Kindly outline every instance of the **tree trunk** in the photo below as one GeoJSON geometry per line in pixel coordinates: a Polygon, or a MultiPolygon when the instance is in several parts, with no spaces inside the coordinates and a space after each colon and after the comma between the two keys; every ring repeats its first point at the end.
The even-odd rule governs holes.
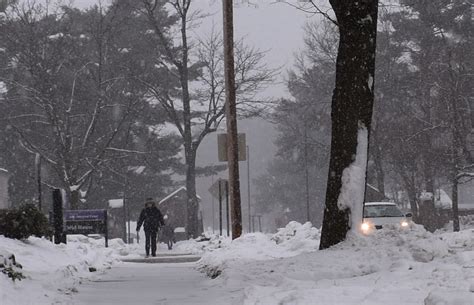
{"type": "MultiPolygon", "coordinates": [[[[434,177],[433,167],[429,159],[427,154],[425,153],[424,157],[423,166],[426,192],[433,194],[431,200],[421,200],[420,202],[419,221],[428,231],[433,232],[437,229],[438,225],[438,217],[436,212],[435,203],[435,191],[433,175],[434,177]]],[[[427,135],[426,140],[429,145],[426,147],[431,147],[431,139],[427,135]]]]}
{"type": "Polygon", "coordinates": [[[417,222],[418,220],[418,213],[419,215],[418,208],[417,195],[416,191],[415,180],[412,174],[411,178],[401,169],[400,173],[399,173],[402,178],[405,190],[407,192],[410,204],[410,208],[412,213],[413,221],[417,222]]]}
{"type": "Polygon", "coordinates": [[[79,207],[80,201],[79,190],[73,190],[71,191],[70,192],[70,207],[72,210],[76,210],[80,208],[79,207]]]}
{"type": "Polygon", "coordinates": [[[186,229],[188,237],[193,238],[197,237],[199,234],[198,214],[199,204],[196,193],[196,178],[195,167],[197,148],[193,147],[193,142],[191,126],[191,100],[189,90],[189,82],[188,53],[189,52],[187,38],[187,10],[183,6],[183,11],[181,15],[181,36],[182,44],[181,65],[178,67],[180,76],[180,83],[182,91],[183,114],[184,135],[183,133],[186,167],[186,179],[187,209],[187,227],[186,229]]]}
{"type": "MultiPolygon", "coordinates": [[[[374,84],[376,33],[378,0],[345,1],[341,0],[329,0],[335,12],[339,28],[339,43],[336,67],[336,85],[333,93],[331,118],[332,122],[331,150],[326,198],[320,248],[325,249],[344,240],[351,226],[350,221],[351,212],[349,208],[338,207],[338,203],[341,192],[343,171],[355,161],[357,151],[359,131],[366,129],[368,138],[370,130],[374,96],[373,92],[374,84]]],[[[363,185],[358,185],[362,193],[365,189],[365,181],[363,185]]],[[[362,198],[359,206],[361,212],[363,205],[362,198]]],[[[362,170],[366,173],[367,163],[362,170]]],[[[354,218],[351,223],[356,223],[354,218]]]]}
{"type": "Polygon", "coordinates": [[[458,179],[455,175],[452,181],[452,203],[453,223],[453,231],[455,232],[459,232],[460,230],[459,216],[458,203],[458,179]]]}
{"type": "Polygon", "coordinates": [[[189,238],[196,238],[200,234],[199,229],[198,215],[199,209],[199,203],[196,194],[196,174],[195,169],[196,151],[192,150],[187,154],[186,159],[186,183],[187,205],[187,226],[186,231],[189,238]]]}

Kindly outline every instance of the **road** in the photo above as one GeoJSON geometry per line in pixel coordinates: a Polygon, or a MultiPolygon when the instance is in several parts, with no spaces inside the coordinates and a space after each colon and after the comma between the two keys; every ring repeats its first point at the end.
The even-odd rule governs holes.
{"type": "Polygon", "coordinates": [[[99,276],[96,280],[84,282],[78,289],[72,300],[74,305],[87,305],[91,304],[100,305],[185,305],[198,305],[202,304],[211,305],[221,305],[242,304],[240,291],[226,291],[218,285],[218,281],[210,279],[195,269],[195,263],[158,263],[154,264],[136,263],[124,263],[114,267],[104,274],[99,276]]]}

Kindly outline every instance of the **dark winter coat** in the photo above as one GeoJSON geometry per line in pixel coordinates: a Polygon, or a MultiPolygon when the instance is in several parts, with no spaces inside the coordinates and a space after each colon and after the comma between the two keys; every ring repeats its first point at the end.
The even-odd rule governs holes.
{"type": "Polygon", "coordinates": [[[137,225],[137,230],[138,232],[143,223],[144,231],[151,232],[157,232],[159,228],[160,227],[164,225],[163,215],[162,214],[158,208],[154,206],[150,207],[147,207],[142,210],[139,217],[137,225]]]}

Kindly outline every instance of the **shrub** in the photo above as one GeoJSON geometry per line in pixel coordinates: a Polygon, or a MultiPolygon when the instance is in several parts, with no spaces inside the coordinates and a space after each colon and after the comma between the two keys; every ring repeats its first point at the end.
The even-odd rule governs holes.
{"type": "Polygon", "coordinates": [[[8,277],[12,279],[12,281],[24,279],[25,277],[22,273],[21,271],[22,267],[19,263],[17,263],[14,255],[9,253],[0,253],[0,273],[4,273],[8,277]]]}
{"type": "Polygon", "coordinates": [[[25,239],[32,235],[39,237],[51,235],[50,227],[46,216],[32,204],[26,204],[19,207],[18,209],[4,210],[0,213],[0,233],[9,238],[20,239],[25,239]]]}

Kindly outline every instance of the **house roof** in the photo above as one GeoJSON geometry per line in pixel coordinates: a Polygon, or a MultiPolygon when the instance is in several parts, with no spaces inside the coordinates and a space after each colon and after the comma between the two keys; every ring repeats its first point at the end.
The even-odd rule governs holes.
{"type": "MultiPolygon", "coordinates": [[[[183,186],[179,188],[178,189],[171,193],[160,201],[159,201],[158,205],[159,205],[165,202],[174,197],[179,193],[183,191],[186,191],[186,187],[183,186]]],[[[198,194],[197,197],[200,201],[201,199],[201,198],[198,194]]]]}

